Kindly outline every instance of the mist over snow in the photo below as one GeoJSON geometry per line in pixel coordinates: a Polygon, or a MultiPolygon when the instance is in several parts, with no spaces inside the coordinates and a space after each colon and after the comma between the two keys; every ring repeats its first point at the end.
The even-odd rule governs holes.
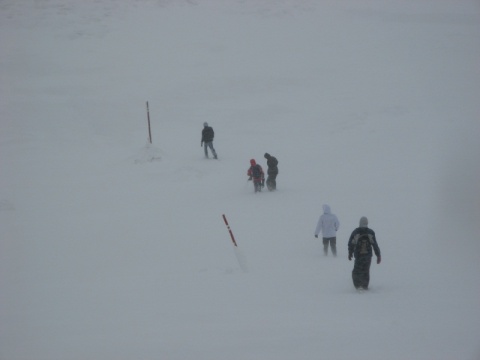
{"type": "Polygon", "coordinates": [[[0,360],[221,360],[362,359],[377,360],[480,360],[480,309],[480,142],[480,4],[474,0],[323,0],[140,0],[134,1],[0,0],[0,360]],[[382,251],[382,264],[372,264],[370,290],[360,295],[353,288],[346,244],[361,216],[367,216],[382,251]],[[246,174],[251,157],[266,169],[265,151],[279,159],[278,191],[255,194],[246,174]],[[324,204],[329,204],[341,223],[337,236],[338,258],[324,257],[321,241],[313,233],[324,204]],[[214,128],[218,161],[204,159],[199,137],[205,120],[214,128]],[[153,144],[148,144],[146,101],[150,109],[153,144]],[[225,213],[239,247],[235,249],[221,215],[225,213]]]}

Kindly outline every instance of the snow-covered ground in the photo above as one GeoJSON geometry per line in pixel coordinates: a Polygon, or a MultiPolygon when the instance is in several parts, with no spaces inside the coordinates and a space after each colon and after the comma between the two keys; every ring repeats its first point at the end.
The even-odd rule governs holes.
{"type": "Polygon", "coordinates": [[[479,167],[480,101],[480,6],[476,0],[324,0],[183,0],[91,1],[62,0],[0,0],[0,360],[215,360],[370,359],[480,360],[480,171],[479,167]],[[371,291],[359,295],[353,288],[346,243],[362,215],[368,216],[382,251],[383,263],[371,267],[371,291]],[[252,157],[265,166],[265,151],[279,159],[278,192],[255,194],[245,175],[252,157]],[[339,257],[323,257],[321,241],[312,236],[323,203],[330,204],[342,224],[337,236],[339,257]],[[199,139],[204,120],[213,125],[219,161],[204,159],[199,139]],[[146,100],[150,106],[153,146],[147,146],[146,100]],[[239,246],[235,250],[221,216],[226,214],[239,246]]]}

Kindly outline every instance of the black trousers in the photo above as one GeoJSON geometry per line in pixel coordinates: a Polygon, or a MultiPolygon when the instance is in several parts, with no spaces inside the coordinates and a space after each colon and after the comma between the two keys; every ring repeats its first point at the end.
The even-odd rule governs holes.
{"type": "Polygon", "coordinates": [[[276,173],[274,174],[268,174],[268,176],[266,180],[267,189],[271,191],[276,190],[276,179],[277,175],[276,173]]]}
{"type": "Polygon", "coordinates": [[[328,253],[328,249],[329,245],[330,245],[332,252],[332,253],[335,257],[337,253],[336,248],[336,237],[331,237],[329,238],[322,238],[324,247],[324,254],[327,255],[328,253]]]}
{"type": "Polygon", "coordinates": [[[369,273],[370,269],[372,256],[360,256],[355,258],[354,267],[352,271],[352,278],[355,288],[361,288],[368,289],[370,277],[369,273]]]}

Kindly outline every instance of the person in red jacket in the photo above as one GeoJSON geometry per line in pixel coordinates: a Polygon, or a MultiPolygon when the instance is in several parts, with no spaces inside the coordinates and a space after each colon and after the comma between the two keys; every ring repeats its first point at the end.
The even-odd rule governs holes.
{"type": "Polygon", "coordinates": [[[251,165],[247,172],[247,176],[249,176],[249,180],[253,180],[253,181],[255,192],[261,192],[261,190],[264,185],[264,173],[262,168],[259,164],[258,165],[254,159],[251,159],[250,162],[251,165]]]}

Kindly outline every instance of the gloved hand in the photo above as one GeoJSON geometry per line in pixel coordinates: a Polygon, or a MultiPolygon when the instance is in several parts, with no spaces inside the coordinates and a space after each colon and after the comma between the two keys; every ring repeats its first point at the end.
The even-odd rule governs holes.
{"type": "Polygon", "coordinates": [[[203,147],[203,140],[201,143],[201,147],[203,147]]]}
{"type": "Polygon", "coordinates": [[[248,181],[251,181],[252,179],[251,175],[248,179],[248,181]]]}
{"type": "Polygon", "coordinates": [[[348,260],[351,261],[352,259],[352,254],[349,254],[348,256],[348,260]]]}
{"type": "Polygon", "coordinates": [[[318,238],[318,235],[315,235],[315,238],[318,238]]]}
{"type": "Polygon", "coordinates": [[[377,259],[377,264],[380,264],[381,262],[381,256],[378,256],[377,259]]]}

